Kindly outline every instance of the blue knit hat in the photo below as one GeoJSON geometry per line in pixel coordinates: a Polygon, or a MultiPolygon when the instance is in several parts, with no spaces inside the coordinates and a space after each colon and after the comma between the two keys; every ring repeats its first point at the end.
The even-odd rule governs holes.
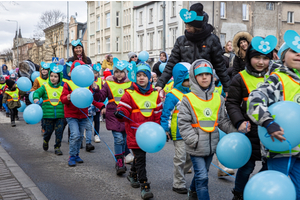
{"type": "Polygon", "coordinates": [[[137,67],[137,75],[140,71],[141,72],[145,73],[148,78],[149,81],[151,78],[151,70],[149,65],[143,62],[142,62],[138,64],[137,67]]]}

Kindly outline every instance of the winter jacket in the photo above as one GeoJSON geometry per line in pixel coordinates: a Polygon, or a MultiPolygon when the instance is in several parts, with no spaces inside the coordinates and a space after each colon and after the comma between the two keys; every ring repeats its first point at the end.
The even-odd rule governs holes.
{"type": "MultiPolygon", "coordinates": [[[[67,61],[68,62],[72,61],[70,62],[78,61],[80,60],[76,60],[75,61],[74,56],[70,57],[67,61]]],[[[86,64],[92,64],[92,62],[90,58],[88,56],[87,58],[87,63],[83,63],[86,64]]],[[[83,61],[82,60],[82,62],[83,62],[83,61]]]]}
{"type": "MultiPolygon", "coordinates": [[[[43,118],[49,118],[53,119],[58,118],[64,118],[64,105],[60,100],[59,103],[57,106],[50,105],[52,104],[48,101],[47,102],[43,102],[42,106],[43,112],[43,118]]],[[[33,93],[33,100],[38,99],[38,100],[42,97],[44,101],[49,99],[48,94],[46,90],[45,85],[43,85],[33,93]]],[[[57,88],[62,87],[61,84],[63,75],[62,71],[60,74],[59,72],[59,82],[56,86],[51,83],[50,78],[48,81],[47,85],[48,85],[53,88],[57,88]]],[[[51,70],[50,69],[48,76],[50,77],[51,70]]]]}
{"type": "Polygon", "coordinates": [[[224,52],[223,55],[223,56],[227,70],[228,76],[229,74],[230,79],[232,79],[233,66],[235,55],[234,53],[228,53],[224,52]]]}
{"type": "MultiPolygon", "coordinates": [[[[37,77],[34,81],[33,85],[30,91],[34,91],[41,87],[40,83],[39,82],[37,77]]],[[[48,74],[48,75],[47,75],[43,77],[42,72],[41,74],[41,69],[43,68],[39,68],[39,70],[40,76],[38,76],[42,79],[46,81],[44,82],[48,82],[45,80],[47,80],[49,76],[49,73],[48,74]]]]}
{"type": "MultiPolygon", "coordinates": [[[[169,80],[172,76],[172,72],[173,68],[177,63],[182,62],[187,62],[191,64],[198,59],[205,59],[211,62],[219,77],[224,87],[224,91],[227,92],[230,84],[230,79],[227,72],[224,60],[222,56],[222,48],[218,37],[215,34],[211,33],[207,37],[198,39],[198,42],[193,42],[187,39],[186,35],[178,37],[172,50],[170,57],[166,66],[164,72],[158,80],[157,86],[164,88],[165,85],[169,80]]],[[[197,37],[196,33],[194,37],[197,37]]]]}
{"type": "MultiPolygon", "coordinates": [[[[247,113],[251,120],[258,125],[265,126],[269,124],[269,122],[274,120],[272,116],[268,111],[268,107],[275,103],[279,101],[284,101],[283,92],[283,87],[282,83],[279,78],[276,74],[273,74],[267,78],[263,85],[262,85],[257,89],[252,91],[249,96],[247,104],[248,106],[248,111],[247,113]]],[[[282,64],[278,63],[272,63],[276,66],[271,66],[270,69],[287,74],[294,82],[300,84],[300,79],[294,71],[286,66],[282,64]]],[[[285,154],[280,154],[272,153],[264,151],[263,153],[272,158],[289,157],[289,153],[285,154]]],[[[298,145],[292,149],[292,156],[300,158],[299,149],[298,145]],[[299,152],[293,152],[293,150],[297,150],[299,152]]],[[[279,127],[274,131],[280,131],[279,127]]]]}
{"type": "Polygon", "coordinates": [[[160,77],[162,73],[160,72],[159,67],[161,63],[164,63],[168,62],[169,56],[168,58],[168,54],[164,51],[163,51],[160,53],[164,52],[166,55],[166,60],[167,61],[163,62],[160,60],[160,55],[159,57],[159,61],[156,63],[155,64],[153,67],[152,71],[156,73],[158,78],[160,77]]]}
{"type": "Polygon", "coordinates": [[[101,69],[105,69],[104,70],[108,68],[109,70],[113,70],[113,63],[108,62],[107,59],[104,59],[101,67],[103,68],[101,69]]]}
{"type": "MultiPolygon", "coordinates": [[[[3,95],[2,103],[6,103],[9,109],[17,108],[21,107],[21,105],[20,100],[16,101],[8,101],[6,100],[12,99],[11,96],[4,92],[3,95]]],[[[19,91],[19,99],[23,98],[26,93],[20,90],[19,91]]]]}
{"type": "MultiPolygon", "coordinates": [[[[226,105],[227,112],[231,121],[234,126],[238,129],[241,124],[245,121],[249,121],[251,125],[251,131],[246,134],[250,141],[252,145],[252,151],[251,160],[261,160],[261,155],[260,140],[258,136],[258,128],[256,124],[248,117],[247,112],[247,99],[249,95],[248,90],[242,77],[241,74],[237,74],[232,80],[229,90],[227,98],[226,105]]],[[[256,77],[261,79],[261,82],[264,82],[264,79],[263,79],[265,72],[261,73],[257,72],[251,67],[247,67],[246,72],[252,76],[256,77]]]]}
{"type": "MultiPolygon", "coordinates": [[[[160,124],[160,120],[162,109],[162,103],[159,97],[158,97],[156,102],[157,106],[154,110],[153,114],[149,117],[145,117],[139,112],[132,113],[133,108],[134,109],[138,109],[138,107],[132,98],[129,93],[130,89],[132,91],[134,90],[142,95],[138,87],[134,82],[131,87],[126,90],[125,89],[125,93],[121,99],[121,100],[117,107],[118,110],[122,111],[127,118],[123,118],[118,121],[126,122],[125,123],[125,128],[127,135],[127,144],[129,149],[140,149],[138,145],[137,144],[135,136],[137,129],[136,129],[138,126],[146,122],[155,122],[159,124],[160,124]],[[126,119],[128,118],[132,119],[130,120],[126,119]],[[136,127],[136,128],[132,128],[132,127],[136,127]]],[[[146,95],[150,95],[154,90],[151,86],[149,90],[149,91],[144,94],[146,95]]]]}
{"type": "MultiPolygon", "coordinates": [[[[68,76],[67,68],[67,65],[64,65],[63,74],[63,79],[70,80],[72,79],[70,78],[72,77],[68,76]]],[[[64,80],[62,83],[62,87],[64,84],[64,80]]]]}
{"type": "Polygon", "coordinates": [[[241,71],[243,71],[245,68],[246,64],[246,60],[245,58],[243,59],[237,55],[234,58],[233,64],[232,77],[232,78],[241,71]]]}
{"type": "MultiPolygon", "coordinates": [[[[182,140],[177,124],[177,130],[176,135],[171,134],[171,124],[172,116],[175,110],[175,106],[177,109],[177,111],[180,107],[181,101],[171,92],[166,95],[166,96],[161,117],[161,125],[164,129],[164,130],[170,134],[172,140],[182,140]]],[[[188,69],[181,65],[180,65],[175,66],[173,70],[174,88],[181,92],[185,94],[190,92],[190,89],[182,86],[182,84],[185,78],[188,73],[188,69]]]]}
{"type": "Polygon", "coordinates": [[[2,69],[2,75],[8,75],[9,77],[9,73],[7,65],[3,64],[1,69],[2,69]],[[4,67],[5,66],[6,66],[6,70],[3,69],[4,67]]]}
{"type": "MultiPolygon", "coordinates": [[[[106,126],[107,130],[111,130],[120,132],[125,131],[125,123],[123,122],[119,122],[115,116],[114,113],[115,113],[117,108],[117,104],[114,102],[108,102],[108,103],[106,106],[106,112],[105,116],[106,122],[106,126]]],[[[108,97],[108,101],[109,100],[113,99],[113,96],[107,82],[106,82],[100,91],[100,102],[104,102],[108,97]]],[[[119,83],[123,83],[131,81],[127,78],[127,77],[120,81],[116,81],[118,80],[112,76],[108,76],[106,79],[106,81],[114,81],[119,83]]]]}
{"type": "MultiPolygon", "coordinates": [[[[193,128],[191,124],[197,124],[198,120],[194,113],[192,106],[190,104],[188,99],[184,95],[181,105],[179,109],[178,120],[178,125],[180,133],[186,145],[186,152],[193,156],[208,156],[216,152],[216,148],[219,141],[219,132],[216,126],[213,132],[206,132],[198,127],[193,128]]],[[[215,86],[213,80],[210,87],[207,91],[203,91],[196,80],[194,73],[195,64],[193,63],[190,70],[189,76],[189,80],[192,92],[198,97],[204,100],[212,99],[215,86]]],[[[220,94],[221,101],[221,105],[219,109],[218,117],[217,122],[220,129],[226,133],[236,132],[237,130],[232,124],[228,118],[225,109],[225,102],[224,98],[220,94]]],[[[218,95],[215,92],[214,95],[218,95]]]]}

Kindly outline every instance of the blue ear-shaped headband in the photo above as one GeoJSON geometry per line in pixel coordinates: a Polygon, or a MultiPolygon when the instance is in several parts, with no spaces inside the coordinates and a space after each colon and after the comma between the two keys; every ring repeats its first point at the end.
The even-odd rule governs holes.
{"type": "Polygon", "coordinates": [[[42,68],[45,69],[49,69],[50,65],[49,64],[42,61],[41,63],[40,63],[42,68]]]}
{"type": "Polygon", "coordinates": [[[55,73],[59,73],[63,71],[63,66],[61,65],[52,65],[50,68],[51,71],[55,73]]]}
{"type": "Polygon", "coordinates": [[[93,65],[93,70],[97,71],[98,73],[101,69],[101,64],[99,63],[93,65]]]}
{"type": "Polygon", "coordinates": [[[188,11],[188,10],[184,8],[180,10],[180,16],[182,20],[186,23],[188,23],[196,20],[197,21],[203,21],[204,16],[197,16],[197,13],[194,11],[188,11]]]}
{"type": "Polygon", "coordinates": [[[80,40],[81,39],[76,39],[78,40],[74,40],[71,42],[72,46],[77,47],[75,46],[81,45],[79,46],[83,46],[80,40]]]}
{"type": "Polygon", "coordinates": [[[295,52],[300,53],[300,36],[296,31],[292,30],[287,30],[284,35],[284,40],[289,48],[290,48],[295,51],[295,52]]]}
{"type": "Polygon", "coordinates": [[[252,47],[257,51],[263,54],[268,54],[274,50],[277,45],[277,39],[276,37],[272,35],[268,35],[267,37],[263,38],[259,36],[254,37],[251,42],[252,47]]]}
{"type": "Polygon", "coordinates": [[[124,60],[120,60],[117,58],[113,58],[113,67],[114,67],[122,71],[127,68],[127,67],[129,63],[128,62],[124,60]]]}

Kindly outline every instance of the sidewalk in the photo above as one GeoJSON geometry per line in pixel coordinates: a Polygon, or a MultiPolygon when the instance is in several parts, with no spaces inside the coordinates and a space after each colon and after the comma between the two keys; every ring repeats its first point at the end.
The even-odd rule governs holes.
{"type": "Polygon", "coordinates": [[[3,148],[0,143],[0,200],[37,200],[47,200],[46,196],[44,195],[34,183],[25,173],[11,157],[3,148]]]}

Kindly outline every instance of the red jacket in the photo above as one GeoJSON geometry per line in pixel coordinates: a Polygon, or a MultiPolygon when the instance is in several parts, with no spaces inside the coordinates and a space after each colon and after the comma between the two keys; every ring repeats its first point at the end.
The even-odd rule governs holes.
{"type": "MultiPolygon", "coordinates": [[[[159,124],[160,124],[160,119],[162,112],[162,103],[159,97],[157,99],[157,106],[154,110],[153,114],[149,117],[145,117],[139,112],[132,113],[133,108],[134,109],[138,109],[138,107],[130,95],[127,90],[135,90],[141,94],[142,94],[139,90],[137,85],[134,82],[131,87],[125,90],[125,94],[123,95],[119,104],[118,105],[117,110],[119,110],[123,112],[125,116],[131,119],[133,121],[131,121],[124,117],[123,119],[119,119],[119,121],[124,121],[125,123],[125,128],[127,135],[127,144],[129,149],[140,149],[138,145],[137,144],[135,134],[136,136],[136,129],[130,128],[133,127],[137,127],[142,124],[146,122],[155,122],[159,124]]],[[[154,91],[152,87],[150,87],[150,90],[144,95],[149,95],[154,91]]]]}

